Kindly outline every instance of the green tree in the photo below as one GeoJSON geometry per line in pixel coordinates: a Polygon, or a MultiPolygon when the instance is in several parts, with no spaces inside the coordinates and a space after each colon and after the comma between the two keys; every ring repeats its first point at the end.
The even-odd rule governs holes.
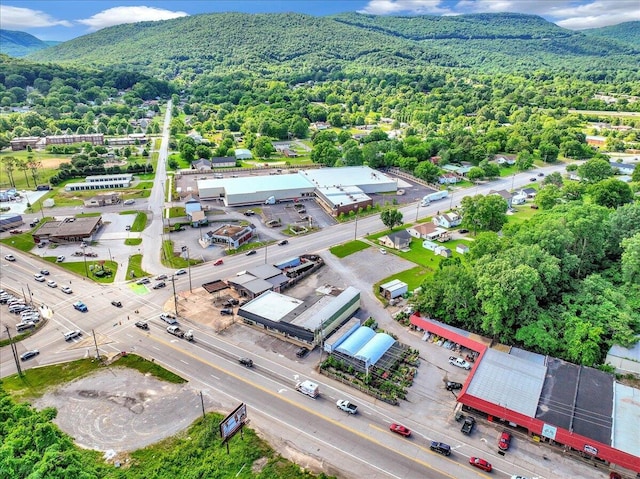
{"type": "Polygon", "coordinates": [[[622,241],[635,235],[640,232],[640,202],[635,202],[626,204],[616,209],[611,215],[608,222],[607,251],[608,255],[613,258],[619,258],[622,253],[622,241]]]}
{"type": "Polygon", "coordinates": [[[256,141],[252,150],[255,156],[261,158],[268,158],[275,150],[271,141],[268,137],[260,136],[256,141]]]}
{"type": "MultiPolygon", "coordinates": [[[[638,167],[636,167],[633,172],[631,177],[633,182],[640,182],[640,168],[638,167]]],[[[0,144],[0,149],[2,148],[0,144]]]]}
{"type": "Polygon", "coordinates": [[[429,183],[436,184],[438,181],[440,174],[440,168],[429,161],[423,161],[416,166],[414,170],[414,176],[423,180],[429,183]]]}
{"type": "Polygon", "coordinates": [[[534,158],[532,154],[525,150],[518,153],[515,165],[518,171],[524,171],[529,170],[533,166],[534,162],[534,158]]]}
{"type": "Polygon", "coordinates": [[[535,199],[537,204],[543,209],[547,210],[553,208],[557,203],[561,196],[561,192],[556,186],[552,185],[547,185],[538,191],[535,199]]]}
{"type": "Polygon", "coordinates": [[[333,166],[340,157],[341,155],[340,150],[335,146],[333,142],[328,141],[324,141],[314,145],[311,154],[311,159],[314,163],[318,163],[327,166],[333,166]]]}
{"type": "Polygon", "coordinates": [[[403,216],[401,212],[396,209],[390,208],[382,211],[380,215],[381,221],[388,229],[392,229],[396,226],[400,226],[403,222],[403,216]]]}
{"type": "Polygon", "coordinates": [[[614,173],[608,161],[597,158],[587,160],[587,161],[578,167],[578,173],[582,180],[592,183],[596,183],[607,178],[611,177],[614,173]]]}
{"type": "Polygon", "coordinates": [[[509,205],[500,195],[493,194],[488,196],[481,195],[477,195],[473,197],[467,196],[463,198],[461,203],[462,215],[462,225],[471,230],[474,234],[480,231],[491,231],[498,232],[507,221],[506,214],[509,205]]]}
{"type": "Polygon", "coordinates": [[[543,180],[542,184],[545,185],[554,185],[559,188],[563,186],[564,182],[562,176],[559,172],[553,172],[545,177],[543,180]]]}
{"type": "Polygon", "coordinates": [[[626,283],[640,285],[640,233],[633,236],[622,241],[622,245],[623,251],[621,261],[622,274],[623,279],[626,283]]]}
{"type": "Polygon", "coordinates": [[[593,200],[596,204],[610,208],[615,208],[633,200],[633,192],[628,184],[614,178],[609,178],[589,186],[588,190],[587,190],[593,200]]]}
{"type": "Polygon", "coordinates": [[[564,198],[569,201],[577,201],[581,200],[584,193],[585,193],[586,189],[585,185],[579,182],[575,181],[568,181],[562,188],[561,193],[564,198]]]}
{"type": "Polygon", "coordinates": [[[18,163],[16,158],[12,156],[8,156],[1,159],[2,164],[8,177],[10,186],[15,187],[16,186],[15,181],[13,175],[13,171],[15,170],[18,163]]]}

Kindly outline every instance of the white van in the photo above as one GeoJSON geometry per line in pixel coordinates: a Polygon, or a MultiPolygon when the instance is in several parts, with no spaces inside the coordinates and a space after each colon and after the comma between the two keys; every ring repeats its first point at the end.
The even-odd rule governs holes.
{"type": "Polygon", "coordinates": [[[75,338],[80,336],[81,335],[81,331],[79,330],[75,330],[64,333],[65,342],[75,338]]]}

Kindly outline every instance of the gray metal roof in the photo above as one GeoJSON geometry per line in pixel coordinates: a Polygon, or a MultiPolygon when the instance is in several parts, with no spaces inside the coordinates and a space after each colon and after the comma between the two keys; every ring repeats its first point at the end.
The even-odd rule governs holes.
{"type": "Polygon", "coordinates": [[[538,406],[538,401],[544,382],[546,371],[546,367],[531,362],[493,349],[487,349],[477,367],[467,391],[471,395],[530,417],[534,417],[538,406]]]}
{"type": "Polygon", "coordinates": [[[289,313],[304,303],[297,299],[271,291],[268,291],[241,307],[240,310],[262,317],[275,322],[278,322],[289,313]]]}
{"type": "Polygon", "coordinates": [[[264,279],[268,279],[278,275],[282,274],[282,271],[274,266],[269,264],[264,264],[259,266],[247,269],[247,273],[248,273],[256,277],[264,279]]]}
{"type": "Polygon", "coordinates": [[[546,361],[546,356],[540,354],[518,348],[512,347],[509,353],[512,356],[518,357],[535,363],[544,366],[546,361]]]}
{"type": "Polygon", "coordinates": [[[638,431],[640,423],[640,390],[617,383],[614,384],[614,416],[612,442],[613,447],[638,457],[640,457],[640,435],[638,431]]]}

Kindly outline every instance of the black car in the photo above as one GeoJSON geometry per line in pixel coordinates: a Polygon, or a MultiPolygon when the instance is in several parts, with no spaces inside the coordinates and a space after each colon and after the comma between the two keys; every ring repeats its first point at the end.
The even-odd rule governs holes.
{"type": "Polygon", "coordinates": [[[463,384],[457,382],[447,381],[446,385],[446,389],[449,391],[457,390],[462,389],[463,385],[463,384]]]}
{"type": "Polygon", "coordinates": [[[278,241],[278,245],[283,246],[281,245],[286,245],[288,244],[288,240],[286,239],[284,239],[279,242],[278,241]]]}
{"type": "Polygon", "coordinates": [[[250,250],[244,254],[247,256],[255,255],[258,252],[255,250],[250,250]]]}
{"type": "Polygon", "coordinates": [[[433,441],[432,441],[430,445],[430,449],[433,451],[443,455],[448,456],[451,454],[451,450],[450,446],[444,443],[433,441]]]}
{"type": "Polygon", "coordinates": [[[122,303],[119,301],[111,301],[111,304],[114,306],[119,308],[122,307],[122,303]]]}
{"type": "Polygon", "coordinates": [[[137,321],[135,324],[135,326],[139,328],[144,330],[148,330],[149,328],[148,324],[145,322],[141,321],[137,321]]]}
{"type": "Polygon", "coordinates": [[[539,172],[537,176],[539,177],[543,177],[544,175],[545,174],[541,172],[540,174],[539,172]]]}
{"type": "Polygon", "coordinates": [[[457,231],[461,234],[469,233],[469,230],[467,229],[461,229],[457,231]]]}
{"type": "Polygon", "coordinates": [[[253,366],[253,362],[251,359],[243,357],[242,356],[239,360],[239,363],[249,368],[253,366]]]}
{"type": "Polygon", "coordinates": [[[220,310],[220,313],[223,315],[233,315],[233,309],[229,308],[224,308],[220,310]]]}
{"type": "Polygon", "coordinates": [[[166,283],[162,281],[161,281],[157,283],[153,286],[153,289],[157,289],[164,288],[166,285],[166,283]]]}
{"type": "Polygon", "coordinates": [[[533,182],[537,181],[537,178],[536,177],[532,177],[529,179],[532,183],[533,182]]]}
{"type": "Polygon", "coordinates": [[[302,358],[306,356],[309,353],[309,349],[305,347],[301,347],[296,353],[296,355],[298,358],[302,358]]]}

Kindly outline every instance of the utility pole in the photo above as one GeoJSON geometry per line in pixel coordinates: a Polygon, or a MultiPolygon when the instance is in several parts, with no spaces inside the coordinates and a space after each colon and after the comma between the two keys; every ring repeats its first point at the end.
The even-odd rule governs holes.
{"type": "Polygon", "coordinates": [[[416,211],[416,217],[415,221],[417,224],[418,220],[420,204],[420,201],[418,201],[416,211]]]}
{"type": "Polygon", "coordinates": [[[183,246],[182,249],[182,251],[187,253],[188,269],[189,283],[190,293],[192,293],[192,281],[191,277],[190,260],[190,256],[189,249],[187,246],[183,246]]]}
{"type": "Polygon", "coordinates": [[[358,213],[356,210],[355,221],[354,236],[354,240],[358,239],[357,238],[357,233],[358,217],[358,213]]]}
{"type": "Polygon", "coordinates": [[[83,255],[85,270],[86,277],[88,278],[88,271],[86,259],[86,246],[84,242],[82,244],[83,255]]]}
{"type": "Polygon", "coordinates": [[[267,264],[267,250],[268,246],[265,242],[265,264],[267,264]]]}
{"type": "Polygon", "coordinates": [[[175,313],[176,317],[178,316],[177,303],[177,297],[175,287],[175,275],[172,274],[171,276],[172,286],[173,287],[174,303],[175,313]]]}
{"type": "Polygon", "coordinates": [[[98,359],[100,358],[99,351],[96,338],[95,332],[96,331],[92,329],[92,333],[94,342],[95,350],[96,348],[96,359],[98,359]]]}
{"type": "Polygon", "coordinates": [[[33,299],[32,292],[30,290],[29,284],[27,284],[27,286],[29,294],[29,302],[32,307],[33,305],[33,299]]]}
{"type": "Polygon", "coordinates": [[[22,377],[23,375],[20,362],[18,356],[17,349],[15,344],[16,343],[12,341],[10,332],[8,326],[5,325],[6,332],[9,339],[10,344],[17,370],[19,376],[22,377]]]}

